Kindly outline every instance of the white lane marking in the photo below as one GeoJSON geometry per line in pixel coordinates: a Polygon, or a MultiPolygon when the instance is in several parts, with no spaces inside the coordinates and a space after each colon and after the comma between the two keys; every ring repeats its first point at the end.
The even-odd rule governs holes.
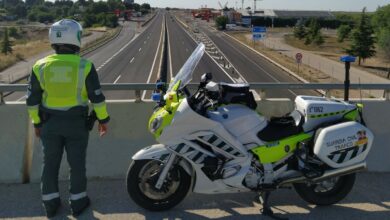
{"type": "Polygon", "coordinates": [[[134,56],[130,61],[131,64],[134,60],[134,56]]]}
{"type": "Polygon", "coordinates": [[[174,79],[173,78],[172,62],[171,50],[170,41],[170,35],[168,25],[166,25],[167,33],[167,38],[169,39],[165,39],[168,41],[168,50],[169,62],[170,76],[170,80],[174,79]]]}
{"type": "Polygon", "coordinates": [[[121,77],[121,75],[119,75],[113,83],[114,84],[116,84],[121,77]]]}
{"type": "Polygon", "coordinates": [[[146,41],[144,41],[144,44],[146,44],[146,41]]]}
{"type": "Polygon", "coordinates": [[[17,100],[15,101],[20,101],[27,98],[27,96],[25,95],[23,96],[17,100]]]}
{"type": "MultiPolygon", "coordinates": [[[[111,60],[125,49],[135,40],[140,36],[147,33],[146,30],[150,28],[152,26],[150,25],[144,30],[143,31],[143,32],[139,34],[134,34],[133,38],[127,43],[119,50],[108,59],[100,66],[95,70],[99,71],[103,66],[104,68],[104,65],[111,61],[111,60]]],[[[149,39],[150,34],[149,32],[149,36],[147,38],[149,39]]]]}
{"type": "Polygon", "coordinates": [[[142,49],[143,48],[139,48],[138,52],[139,50],[139,53],[142,49]]]}
{"type": "MultiPolygon", "coordinates": [[[[161,41],[163,36],[164,24],[165,20],[165,16],[164,14],[161,30],[160,37],[157,49],[155,55],[152,65],[147,81],[147,83],[151,83],[150,82],[153,72],[154,67],[156,62],[159,49],[161,45],[161,41]]],[[[146,90],[144,90],[142,95],[142,99],[140,100],[144,100],[146,95],[146,90]]],[[[162,55],[160,61],[160,63],[162,59],[162,55]]]]}
{"type": "MultiPolygon", "coordinates": [[[[217,62],[217,61],[212,58],[210,54],[206,51],[205,52],[210,58],[225,74],[233,83],[236,83],[235,79],[228,74],[217,62]]],[[[197,44],[199,43],[183,28],[180,24],[179,26],[181,29],[182,30],[197,44]]]]}
{"type": "MultiPolygon", "coordinates": [[[[249,60],[248,56],[244,55],[243,53],[233,46],[232,47],[232,48],[239,52],[241,54],[247,59],[254,64],[264,72],[271,78],[275,80],[277,82],[281,82],[273,76],[263,68],[256,63],[251,60],[249,60]]],[[[249,49],[250,49],[254,52],[258,54],[260,53],[255,50],[251,48],[245,44],[242,43],[236,39],[228,35],[227,36],[239,43],[243,46],[245,46],[249,49]]],[[[296,93],[289,89],[288,90],[289,92],[296,96],[299,96],[296,93]]],[[[228,43],[226,40],[221,37],[219,37],[223,40],[228,43]]]]}

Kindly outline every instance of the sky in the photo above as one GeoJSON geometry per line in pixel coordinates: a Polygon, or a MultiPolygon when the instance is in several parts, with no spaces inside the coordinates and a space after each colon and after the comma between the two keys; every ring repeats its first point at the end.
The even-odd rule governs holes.
{"type": "MultiPolygon", "coordinates": [[[[390,4],[390,0],[263,0],[261,1],[257,1],[257,8],[266,9],[276,9],[299,10],[319,10],[342,11],[361,11],[366,6],[368,11],[375,11],[379,5],[380,6],[390,4]]],[[[201,7],[201,5],[207,5],[207,7],[220,8],[218,4],[218,0],[135,0],[136,3],[149,3],[153,7],[160,7],[197,8],[201,7]]],[[[241,8],[242,0],[219,0],[223,6],[228,1],[228,7],[237,7],[241,8]]],[[[253,8],[253,4],[254,0],[244,0],[244,8],[249,7],[253,8]]]]}

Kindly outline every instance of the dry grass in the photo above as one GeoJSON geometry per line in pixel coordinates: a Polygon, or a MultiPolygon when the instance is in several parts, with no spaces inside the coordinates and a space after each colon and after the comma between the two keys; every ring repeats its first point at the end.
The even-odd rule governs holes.
{"type": "MultiPolygon", "coordinates": [[[[295,59],[289,57],[285,55],[280,52],[266,47],[260,42],[256,42],[255,49],[286,68],[295,73],[306,80],[310,82],[319,83],[343,83],[323,72],[304,64],[301,63],[299,73],[298,72],[298,67],[296,63],[295,59]]],[[[253,47],[253,42],[251,39],[251,35],[247,33],[231,33],[231,35],[240,41],[248,45],[249,46],[253,47]]],[[[343,97],[343,90],[332,90],[330,95],[337,97],[343,97]]],[[[351,91],[349,96],[357,98],[361,96],[359,91],[351,91]]],[[[370,94],[362,93],[363,97],[370,97],[370,94]]]]}
{"type": "MultiPolygon", "coordinates": [[[[118,28],[112,28],[114,29],[104,27],[106,31],[104,31],[105,33],[100,37],[92,42],[86,43],[82,49],[82,52],[88,50],[88,49],[96,46],[102,43],[111,38],[115,35],[121,30],[120,26],[116,27],[118,28]]],[[[90,28],[89,30],[91,30],[90,28]]]]}
{"type": "MultiPolygon", "coordinates": [[[[48,30],[44,28],[22,28],[19,30],[22,36],[24,37],[13,39],[15,46],[13,46],[13,53],[8,55],[0,54],[0,71],[2,71],[18,62],[32,57],[46,51],[52,49],[48,40],[48,30]]],[[[105,31],[106,33],[101,37],[97,39],[89,44],[87,44],[82,48],[87,48],[91,46],[96,45],[97,42],[101,42],[111,37],[116,33],[117,29],[109,29],[105,28],[98,28],[99,31],[105,31]]],[[[85,37],[91,35],[95,29],[87,29],[83,35],[85,37]]]]}
{"type": "Polygon", "coordinates": [[[28,43],[24,44],[20,44],[13,46],[13,53],[8,55],[0,54],[0,71],[2,71],[7,68],[18,62],[46,51],[50,50],[50,46],[47,40],[38,40],[36,41],[32,41],[28,43]]]}
{"type": "MultiPolygon", "coordinates": [[[[341,43],[337,41],[336,36],[332,35],[324,35],[325,42],[322,46],[309,45],[305,45],[303,40],[299,40],[294,38],[292,34],[285,35],[285,42],[290,45],[294,47],[309,51],[311,51],[316,54],[323,56],[336,61],[339,61],[340,56],[346,55],[346,48],[348,48],[351,42],[347,40],[341,43]]],[[[352,66],[377,75],[387,78],[390,65],[388,61],[385,60],[384,56],[379,49],[377,53],[373,58],[366,59],[359,67],[357,62],[353,63],[352,66]]]]}

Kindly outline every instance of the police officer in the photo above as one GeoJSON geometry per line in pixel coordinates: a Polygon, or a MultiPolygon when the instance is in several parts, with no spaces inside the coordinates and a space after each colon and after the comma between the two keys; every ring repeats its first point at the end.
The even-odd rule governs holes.
{"type": "Polygon", "coordinates": [[[47,217],[54,217],[61,203],[58,187],[58,174],[63,153],[65,149],[70,169],[70,203],[72,214],[77,217],[89,206],[90,202],[86,192],[86,154],[89,132],[87,128],[88,100],[90,100],[99,123],[98,130],[102,137],[107,131],[107,124],[110,119],[106,109],[105,98],[101,90],[99,79],[94,65],[89,61],[79,56],[81,41],[82,27],[78,22],[68,19],[63,19],[53,24],[49,31],[49,40],[56,53],[37,61],[33,67],[29,82],[27,103],[29,115],[35,128],[35,134],[42,139],[44,157],[43,162],[43,169],[41,180],[42,199],[47,217]]]}

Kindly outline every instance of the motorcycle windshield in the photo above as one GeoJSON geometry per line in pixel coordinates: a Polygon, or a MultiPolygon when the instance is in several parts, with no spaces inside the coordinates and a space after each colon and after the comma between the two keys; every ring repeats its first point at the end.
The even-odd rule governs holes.
{"type": "Polygon", "coordinates": [[[193,73],[196,67],[203,55],[205,51],[205,47],[203,43],[200,43],[182,67],[178,73],[173,79],[169,85],[168,92],[172,91],[172,90],[178,82],[179,84],[180,82],[179,90],[185,87],[192,79],[193,73]]]}

